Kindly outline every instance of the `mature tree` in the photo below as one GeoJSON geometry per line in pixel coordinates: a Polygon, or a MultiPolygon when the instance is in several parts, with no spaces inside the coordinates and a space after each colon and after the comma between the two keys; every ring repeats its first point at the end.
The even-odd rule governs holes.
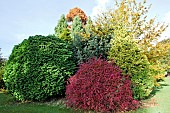
{"type": "Polygon", "coordinates": [[[147,18],[147,14],[149,10],[151,5],[150,6],[146,6],[146,0],[142,1],[144,2],[137,3],[136,0],[121,0],[121,2],[116,2],[116,5],[117,9],[109,9],[108,11],[104,12],[98,16],[95,22],[95,29],[93,29],[93,31],[100,35],[100,34],[104,35],[107,34],[114,33],[114,31],[121,28],[122,27],[128,31],[129,31],[129,35],[135,39],[139,39],[137,40],[140,41],[141,45],[143,43],[147,44],[158,38],[166,28],[166,27],[168,27],[163,24],[159,23],[155,23],[155,19],[157,18],[153,18],[148,20],[147,18]]]}
{"type": "Polygon", "coordinates": [[[166,28],[165,24],[157,23],[156,24],[155,19],[157,18],[147,19],[147,14],[149,10],[151,5],[150,6],[146,6],[146,0],[142,1],[144,2],[137,3],[136,0],[121,0],[121,2],[116,2],[116,6],[117,8],[116,10],[112,9],[110,9],[106,12],[105,12],[98,16],[97,20],[95,22],[95,29],[93,29],[94,32],[99,35],[104,35],[112,33],[114,33],[116,29],[117,30],[121,29],[122,27],[127,31],[129,36],[132,37],[138,41],[138,42],[145,51],[146,52],[148,51],[148,47],[149,48],[152,46],[151,43],[152,42],[158,39],[162,33],[166,28]]]}
{"type": "Polygon", "coordinates": [[[66,16],[67,21],[69,22],[73,22],[73,21],[75,17],[75,16],[79,16],[80,17],[83,24],[84,26],[86,24],[87,18],[86,13],[85,15],[84,11],[77,7],[76,7],[72,9],[71,8],[68,14],[66,16]]]}
{"type": "MultiPolygon", "coordinates": [[[[170,53],[167,51],[170,51],[170,43],[164,43],[164,41],[160,42],[159,42],[154,45],[151,46],[148,51],[145,51],[145,55],[147,55],[147,57],[151,65],[150,67],[151,67],[152,74],[156,75],[155,76],[155,81],[157,81],[161,79],[164,79],[165,75],[165,71],[167,71],[167,70],[170,65],[168,58],[170,59],[169,57],[168,57],[170,53]]],[[[156,82],[155,82],[156,84],[154,85],[160,85],[156,82]]]]}
{"type": "MultiPolygon", "coordinates": [[[[160,37],[162,33],[168,26],[167,26],[163,23],[157,23],[155,22],[156,18],[155,17],[150,19],[146,18],[151,5],[148,6],[145,0],[142,2],[136,2],[136,0],[121,0],[120,2],[116,2],[116,9],[110,9],[98,16],[95,22],[95,28],[92,29],[95,34],[101,36],[106,36],[114,33],[114,37],[118,37],[120,34],[121,29],[123,28],[125,32],[121,32],[127,37],[128,36],[136,40],[144,55],[145,54],[149,60],[150,63],[158,66],[159,65],[157,62],[161,57],[165,55],[164,53],[165,53],[163,49],[159,49],[151,44],[156,41],[160,37]],[[158,54],[153,54],[152,50],[153,50],[158,54]],[[156,62],[153,61],[157,60],[156,61],[156,62]]],[[[152,74],[156,75],[159,74],[155,71],[159,71],[154,69],[153,68],[152,74]]]]}
{"type": "Polygon", "coordinates": [[[156,18],[149,19],[147,18],[147,14],[151,6],[152,5],[148,6],[145,0],[142,2],[136,2],[136,0],[120,0],[122,1],[117,1],[115,6],[114,9],[109,9],[106,11],[100,14],[96,19],[94,24],[95,26],[92,30],[96,35],[105,37],[109,35],[114,35],[114,36],[111,41],[111,49],[109,55],[109,59],[113,58],[118,65],[122,68],[124,72],[129,74],[132,76],[131,78],[133,82],[133,89],[135,98],[142,98],[148,96],[148,95],[152,90],[153,83],[151,79],[153,75],[156,76],[161,73],[158,73],[159,68],[153,68],[154,65],[158,66],[160,64],[157,62],[162,56],[163,53],[164,55],[163,49],[159,49],[151,44],[158,39],[161,36],[162,32],[168,27],[163,23],[157,23],[155,22],[156,18]],[[139,80],[139,78],[134,79],[135,76],[139,76],[140,75],[141,75],[139,80]],[[149,66],[145,66],[145,63],[144,62],[148,62],[149,66]],[[155,50],[157,54],[152,54],[154,49],[154,52],[155,50]],[[136,71],[141,68],[141,70],[137,72],[136,71]],[[144,60],[143,65],[142,63],[142,59],[144,60]],[[141,63],[139,66],[140,61],[141,63]],[[131,46],[130,48],[128,47],[131,46]]]}
{"type": "Polygon", "coordinates": [[[61,16],[56,27],[55,28],[55,35],[60,38],[62,38],[60,36],[63,32],[63,30],[67,29],[68,26],[67,23],[66,19],[64,14],[62,15],[61,16]]]}

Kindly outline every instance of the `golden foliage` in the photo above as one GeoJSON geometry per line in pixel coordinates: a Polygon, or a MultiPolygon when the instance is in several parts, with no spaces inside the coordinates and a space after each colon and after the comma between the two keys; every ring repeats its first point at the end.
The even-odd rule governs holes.
{"type": "Polygon", "coordinates": [[[163,23],[157,22],[159,23],[154,22],[156,21],[156,17],[149,19],[147,17],[148,12],[151,6],[151,5],[148,6],[145,0],[142,2],[136,2],[136,0],[121,0],[121,2],[116,1],[115,8],[117,9],[109,9],[105,12],[101,13],[97,18],[94,24],[96,28],[92,29],[94,33],[100,36],[114,34],[115,38],[117,37],[121,37],[125,35],[136,40],[139,46],[143,52],[147,57],[149,61],[152,66],[153,70],[156,70],[155,72],[153,71],[153,75],[157,76],[158,74],[160,77],[160,73],[157,73],[158,69],[161,71],[164,69],[160,69],[160,64],[158,60],[167,54],[167,45],[163,45],[159,43],[155,46],[152,44],[154,43],[160,38],[161,34],[165,31],[168,26],[163,23]],[[124,31],[126,32],[122,32],[122,28],[124,31]],[[157,67],[156,69],[153,67],[157,67]]]}

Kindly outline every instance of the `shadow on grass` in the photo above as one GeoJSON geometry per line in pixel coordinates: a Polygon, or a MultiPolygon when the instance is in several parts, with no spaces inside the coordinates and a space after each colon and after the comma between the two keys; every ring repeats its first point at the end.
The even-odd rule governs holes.
{"type": "Polygon", "coordinates": [[[164,88],[162,87],[170,86],[169,84],[164,83],[160,83],[159,82],[160,86],[154,87],[154,89],[153,90],[147,98],[148,99],[149,99],[156,95],[156,93],[160,91],[162,89],[164,88]]]}

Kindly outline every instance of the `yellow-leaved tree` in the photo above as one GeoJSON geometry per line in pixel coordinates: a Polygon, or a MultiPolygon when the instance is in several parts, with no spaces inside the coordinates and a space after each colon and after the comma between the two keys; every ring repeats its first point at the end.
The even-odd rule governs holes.
{"type": "Polygon", "coordinates": [[[109,35],[113,36],[110,43],[110,50],[108,54],[108,59],[111,60],[113,59],[117,65],[119,65],[123,71],[124,74],[128,74],[131,78],[132,84],[133,95],[135,99],[142,99],[146,97],[150,94],[153,89],[154,85],[158,85],[157,84],[156,80],[164,78],[162,65],[159,60],[160,59],[167,54],[167,46],[160,43],[156,43],[168,26],[164,23],[156,22],[156,17],[148,19],[148,12],[151,6],[147,4],[145,0],[141,2],[137,2],[137,0],[121,0],[116,2],[114,8],[110,8],[105,11],[97,16],[92,29],[93,33],[100,37],[106,37],[109,35]]]}
{"type": "Polygon", "coordinates": [[[150,19],[148,19],[148,12],[151,7],[151,5],[147,4],[146,0],[142,1],[143,2],[138,2],[135,0],[121,0],[120,2],[116,1],[114,8],[110,8],[105,11],[97,16],[94,24],[95,26],[96,27],[92,28],[93,32],[97,35],[102,36],[106,36],[111,34],[115,34],[111,42],[112,43],[113,43],[114,39],[119,36],[126,35],[123,37],[127,37],[127,36],[132,38],[136,41],[138,46],[141,50],[143,54],[147,56],[148,60],[151,65],[150,66],[152,74],[155,78],[155,82],[157,79],[161,79],[165,76],[161,73],[164,71],[159,60],[161,58],[167,54],[167,45],[162,45],[162,43],[156,43],[159,38],[160,38],[162,33],[165,31],[168,26],[169,25],[163,24],[165,23],[156,22],[156,17],[154,17],[150,19]],[[123,29],[124,32],[119,32],[123,29]]]}
{"type": "Polygon", "coordinates": [[[159,58],[159,62],[160,62],[163,69],[166,70],[168,76],[169,74],[170,76],[170,38],[166,39],[165,39],[160,42],[159,41],[159,45],[162,46],[160,47],[165,49],[165,52],[167,52],[166,55],[164,55],[160,60],[159,58]]]}

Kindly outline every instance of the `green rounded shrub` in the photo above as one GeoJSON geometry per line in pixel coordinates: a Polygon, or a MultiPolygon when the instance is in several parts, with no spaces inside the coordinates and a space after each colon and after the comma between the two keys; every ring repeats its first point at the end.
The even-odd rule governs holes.
{"type": "Polygon", "coordinates": [[[20,44],[15,46],[12,52],[6,65],[4,77],[5,84],[7,88],[7,90],[19,100],[34,100],[39,101],[47,99],[48,97],[60,95],[64,94],[65,86],[65,80],[67,79],[74,73],[75,65],[72,59],[73,53],[72,53],[70,45],[62,40],[53,36],[47,36],[35,35],[37,36],[32,36],[28,38],[30,39],[26,39],[20,44]]]}

